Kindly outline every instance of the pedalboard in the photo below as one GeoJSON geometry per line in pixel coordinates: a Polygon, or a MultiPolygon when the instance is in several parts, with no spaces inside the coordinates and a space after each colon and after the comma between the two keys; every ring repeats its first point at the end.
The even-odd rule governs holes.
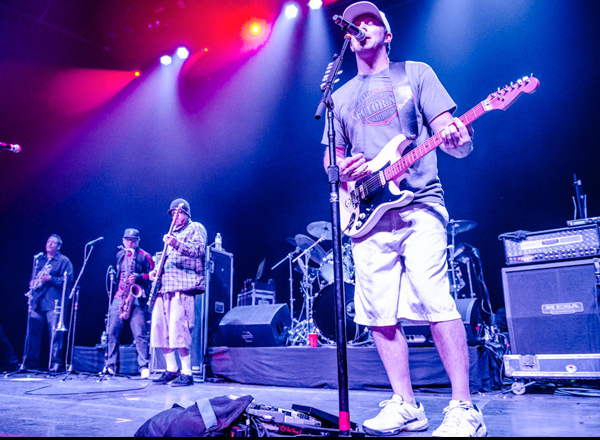
{"type": "Polygon", "coordinates": [[[520,231],[502,234],[499,238],[503,240],[506,260],[506,265],[514,265],[594,257],[600,255],[600,232],[598,223],[590,223],[585,225],[535,232],[520,231]]]}
{"type": "MultiPolygon", "coordinates": [[[[311,407],[293,404],[291,409],[286,409],[268,405],[251,403],[246,410],[247,417],[253,417],[260,421],[262,428],[276,436],[290,435],[298,436],[340,437],[339,422],[339,418],[333,415],[311,407]]],[[[237,427],[232,432],[232,436],[245,437],[252,433],[249,427],[253,424],[249,421],[246,425],[237,427]]],[[[361,431],[357,431],[358,427],[357,423],[350,422],[351,429],[350,434],[354,436],[364,437],[365,433],[361,431]]]]}

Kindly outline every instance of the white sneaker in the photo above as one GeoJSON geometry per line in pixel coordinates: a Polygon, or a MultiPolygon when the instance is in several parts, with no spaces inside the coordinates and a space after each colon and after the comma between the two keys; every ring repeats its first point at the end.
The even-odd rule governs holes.
{"type": "Polygon", "coordinates": [[[383,401],[378,405],[383,408],[375,418],[367,420],[363,422],[363,428],[364,432],[370,435],[396,435],[403,431],[425,431],[429,424],[422,405],[415,406],[404,401],[401,396],[394,394],[390,400],[383,401]]]}
{"type": "Polygon", "coordinates": [[[443,422],[431,435],[435,437],[483,437],[487,436],[487,431],[481,411],[474,405],[472,405],[468,402],[462,402],[455,400],[451,400],[449,405],[443,411],[445,415],[443,422]]]}
{"type": "Polygon", "coordinates": [[[140,372],[141,379],[148,379],[150,373],[148,368],[142,368],[140,372]]]}

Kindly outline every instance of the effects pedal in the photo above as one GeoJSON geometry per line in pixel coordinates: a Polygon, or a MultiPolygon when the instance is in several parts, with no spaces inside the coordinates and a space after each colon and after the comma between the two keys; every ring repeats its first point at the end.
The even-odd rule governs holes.
{"type": "MultiPolygon", "coordinates": [[[[291,409],[284,409],[273,406],[260,404],[252,404],[245,410],[249,418],[256,418],[265,430],[282,435],[290,435],[297,436],[301,435],[312,436],[340,437],[339,422],[338,417],[315,408],[294,404],[291,409]]],[[[360,432],[356,432],[357,424],[351,422],[351,436],[357,436],[364,437],[366,433],[360,432]]],[[[244,436],[244,433],[239,432],[237,436],[244,436]]]]}

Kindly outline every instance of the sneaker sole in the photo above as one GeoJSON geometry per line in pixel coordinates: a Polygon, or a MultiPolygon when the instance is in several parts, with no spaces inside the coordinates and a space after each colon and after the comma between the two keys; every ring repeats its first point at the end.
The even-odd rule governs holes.
{"type": "Polygon", "coordinates": [[[400,428],[384,431],[380,431],[376,430],[363,426],[363,431],[367,434],[374,436],[392,436],[400,434],[402,432],[419,432],[424,431],[428,429],[428,423],[426,420],[424,425],[422,425],[422,422],[414,422],[406,425],[400,428]]]}
{"type": "MultiPolygon", "coordinates": [[[[488,433],[486,427],[484,426],[480,426],[473,437],[487,437],[488,433]]],[[[432,434],[432,437],[444,437],[441,435],[436,435],[436,434],[435,430],[432,434]]]]}

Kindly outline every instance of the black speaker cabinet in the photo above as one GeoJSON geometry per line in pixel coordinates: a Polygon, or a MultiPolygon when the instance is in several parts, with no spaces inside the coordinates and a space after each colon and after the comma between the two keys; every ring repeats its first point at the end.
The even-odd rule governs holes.
{"type": "Polygon", "coordinates": [[[219,328],[219,324],[223,318],[233,307],[233,254],[220,250],[208,247],[205,254],[206,262],[205,266],[206,286],[205,294],[197,295],[195,304],[196,324],[192,336],[192,365],[201,367],[208,364],[208,347],[223,345],[223,339],[219,328]]]}
{"type": "Polygon", "coordinates": [[[600,335],[599,294],[598,283],[600,279],[600,258],[506,268],[502,269],[503,287],[509,334],[513,355],[564,354],[583,354],[600,353],[600,335]]]}
{"type": "Polygon", "coordinates": [[[287,304],[262,304],[264,305],[246,306],[242,306],[234,308],[221,320],[220,327],[227,346],[232,347],[256,347],[279,346],[285,345],[288,333],[291,326],[291,318],[290,311],[287,304]]]}

